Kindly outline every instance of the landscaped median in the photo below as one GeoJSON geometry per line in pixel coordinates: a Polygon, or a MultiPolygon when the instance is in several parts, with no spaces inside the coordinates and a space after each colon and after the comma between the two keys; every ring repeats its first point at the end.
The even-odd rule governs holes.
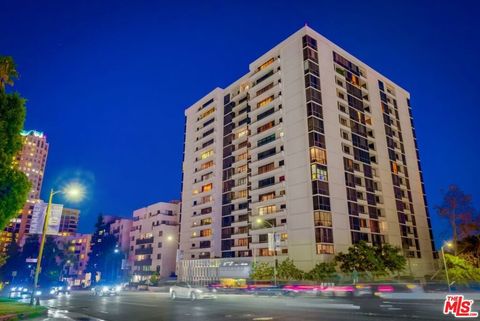
{"type": "Polygon", "coordinates": [[[21,303],[14,300],[4,298],[0,298],[0,321],[9,320],[19,320],[37,317],[47,314],[47,308],[40,306],[31,306],[25,303],[21,303]]]}

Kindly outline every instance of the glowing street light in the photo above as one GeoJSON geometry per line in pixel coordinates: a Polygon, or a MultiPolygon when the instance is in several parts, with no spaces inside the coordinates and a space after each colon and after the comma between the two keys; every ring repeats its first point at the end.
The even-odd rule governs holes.
{"type": "MultiPolygon", "coordinates": [[[[34,295],[36,291],[38,285],[38,281],[45,242],[46,238],[46,234],[51,211],[53,196],[57,194],[64,194],[69,200],[74,201],[79,201],[83,199],[85,193],[84,191],[84,187],[78,183],[72,182],[64,188],[60,190],[55,191],[51,189],[45,217],[43,225],[42,234],[37,263],[35,271],[34,284],[30,301],[30,304],[33,305],[34,295]]],[[[36,304],[39,305],[39,297],[37,296],[36,304]]]]}
{"type": "Polygon", "coordinates": [[[453,248],[453,243],[449,241],[443,244],[441,248],[442,257],[443,259],[446,276],[447,283],[448,287],[448,291],[451,292],[451,285],[449,279],[448,269],[447,264],[445,258],[444,247],[453,248]]]}
{"type": "Polygon", "coordinates": [[[255,221],[257,225],[265,225],[265,224],[272,228],[273,238],[273,244],[274,262],[274,284],[276,287],[277,283],[277,263],[276,244],[276,236],[275,225],[259,217],[255,221]]]}

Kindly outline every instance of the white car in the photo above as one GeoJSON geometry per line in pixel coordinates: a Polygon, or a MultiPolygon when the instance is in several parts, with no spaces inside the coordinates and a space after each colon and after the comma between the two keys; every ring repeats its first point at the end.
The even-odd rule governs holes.
{"type": "Polygon", "coordinates": [[[170,288],[170,297],[173,301],[178,298],[182,298],[189,299],[193,301],[199,299],[205,299],[209,298],[213,299],[216,298],[215,290],[211,290],[207,288],[199,287],[194,287],[189,284],[185,282],[179,282],[170,288]]]}
{"type": "Polygon", "coordinates": [[[108,296],[112,295],[114,296],[118,295],[122,288],[120,285],[98,285],[94,287],[93,286],[92,291],[95,296],[108,296]]]}

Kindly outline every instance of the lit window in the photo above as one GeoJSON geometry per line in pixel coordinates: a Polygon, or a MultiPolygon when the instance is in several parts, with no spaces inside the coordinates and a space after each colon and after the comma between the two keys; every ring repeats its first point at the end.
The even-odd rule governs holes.
{"type": "Polygon", "coordinates": [[[275,61],[275,58],[272,58],[270,59],[261,65],[257,68],[257,71],[264,69],[267,67],[275,61]]]}
{"type": "Polygon", "coordinates": [[[237,138],[240,138],[248,134],[248,130],[249,129],[245,128],[244,129],[237,133],[237,138]]]}
{"type": "Polygon", "coordinates": [[[212,189],[213,185],[211,182],[210,184],[204,185],[202,187],[202,192],[210,191],[212,189]]]}
{"type": "Polygon", "coordinates": [[[328,181],[327,167],[317,164],[312,164],[311,167],[311,176],[312,180],[315,180],[328,181]]]}
{"type": "Polygon", "coordinates": [[[274,213],[276,212],[276,206],[274,205],[270,205],[272,206],[267,206],[259,208],[259,215],[262,215],[274,213]]]}
{"type": "Polygon", "coordinates": [[[202,158],[202,160],[207,158],[211,156],[212,154],[213,156],[213,150],[209,150],[204,152],[203,152],[200,157],[201,160],[202,158]]]}
{"type": "Polygon", "coordinates": [[[318,163],[326,165],[327,163],[326,153],[325,150],[315,147],[311,147],[310,150],[310,154],[311,162],[318,162],[318,163]]]}
{"type": "Polygon", "coordinates": [[[314,214],[314,220],[315,226],[332,227],[332,217],[330,212],[319,211],[315,211],[314,214]]]}
{"type": "Polygon", "coordinates": [[[215,111],[215,108],[212,108],[204,112],[199,116],[199,120],[204,118],[211,114],[215,111]]]}
{"type": "Polygon", "coordinates": [[[203,163],[200,168],[202,170],[210,167],[213,166],[213,161],[208,161],[210,162],[203,163]]]}
{"type": "Polygon", "coordinates": [[[333,254],[334,252],[334,246],[331,244],[317,244],[317,254],[333,254]]]}
{"type": "Polygon", "coordinates": [[[272,101],[273,101],[274,97],[273,95],[263,100],[258,103],[257,104],[257,108],[260,107],[266,106],[268,104],[272,101]]]}

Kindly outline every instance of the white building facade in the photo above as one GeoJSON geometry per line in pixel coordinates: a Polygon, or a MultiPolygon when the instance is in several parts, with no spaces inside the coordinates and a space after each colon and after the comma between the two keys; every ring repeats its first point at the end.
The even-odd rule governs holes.
{"type": "Polygon", "coordinates": [[[217,88],[186,110],[186,124],[183,171],[181,242],[180,246],[184,259],[237,258],[273,260],[273,256],[292,258],[300,269],[309,270],[318,262],[331,260],[335,253],[346,251],[351,244],[363,241],[377,245],[388,243],[400,247],[408,259],[410,272],[422,276],[433,271],[436,256],[411,111],[409,93],[385,77],[308,27],[304,27],[250,64],[248,73],[225,89],[217,88]],[[275,234],[275,250],[268,246],[269,236],[275,234]]]}
{"type": "Polygon", "coordinates": [[[133,212],[133,221],[130,233],[130,260],[133,265],[131,270],[133,282],[148,280],[153,274],[157,275],[161,278],[166,278],[175,273],[178,243],[179,216],[180,204],[177,202],[160,202],[138,209],[133,212]]]}

